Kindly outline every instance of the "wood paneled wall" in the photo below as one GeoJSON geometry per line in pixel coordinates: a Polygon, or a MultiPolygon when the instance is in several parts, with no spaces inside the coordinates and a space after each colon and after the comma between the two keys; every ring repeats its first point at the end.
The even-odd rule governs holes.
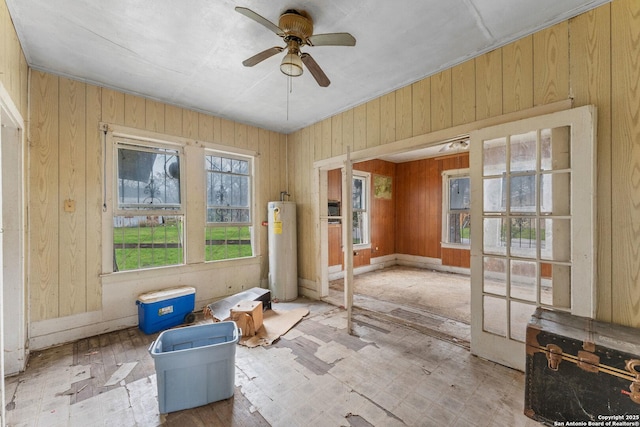
{"type": "MultiPolygon", "coordinates": [[[[98,310],[102,303],[101,267],[103,247],[101,241],[103,178],[103,142],[99,126],[100,121],[229,146],[249,149],[259,153],[259,174],[255,180],[259,205],[258,218],[266,221],[266,201],[279,199],[279,191],[286,187],[285,136],[280,134],[127,94],[40,72],[31,71],[31,131],[29,169],[30,196],[29,201],[30,290],[31,320],[38,321],[98,310]],[[63,206],[66,199],[75,200],[75,212],[65,212],[63,206]]],[[[257,234],[262,255],[267,253],[266,227],[259,227],[257,234]]],[[[261,279],[267,278],[268,266],[267,257],[262,258],[261,279]]]]}
{"type": "MultiPolygon", "coordinates": [[[[640,42],[640,2],[636,0],[616,0],[610,3],[507,45],[322,121],[289,136],[290,187],[300,199],[313,203],[308,184],[314,179],[313,161],[330,158],[346,152],[347,147],[354,151],[454,126],[571,98],[576,106],[592,104],[598,108],[598,200],[598,242],[597,317],[601,320],[640,327],[640,231],[640,185],[636,177],[640,162],[640,42]]],[[[299,220],[301,235],[305,236],[305,243],[299,246],[299,273],[302,279],[314,283],[317,279],[316,264],[318,243],[313,232],[317,226],[317,214],[308,213],[299,220]]]]}
{"type": "Polygon", "coordinates": [[[28,119],[28,66],[9,13],[5,0],[0,0],[0,81],[11,98],[25,121],[28,119]]]}
{"type": "MultiPolygon", "coordinates": [[[[468,152],[464,154],[406,162],[397,165],[397,188],[398,197],[396,201],[396,216],[397,232],[395,236],[397,253],[438,259],[442,259],[444,265],[463,266],[461,256],[456,249],[450,249],[445,257],[441,249],[442,233],[442,171],[456,169],[464,169],[469,167],[469,159],[468,152]]],[[[470,251],[465,251],[468,258],[470,251]]],[[[465,264],[469,267],[469,259],[465,264]]]]}
{"type": "MultiPolygon", "coordinates": [[[[359,255],[354,258],[354,267],[369,264],[371,258],[394,254],[395,248],[396,209],[395,205],[396,185],[396,164],[380,160],[372,160],[353,164],[353,170],[371,173],[371,187],[369,192],[370,222],[370,235],[371,249],[361,249],[357,251],[359,255]],[[373,190],[375,175],[391,177],[393,186],[391,199],[374,198],[373,190]]],[[[330,266],[342,264],[341,226],[330,225],[329,236],[329,258],[330,266]]],[[[342,193],[341,169],[328,171],[328,199],[341,201],[342,193]]]]}

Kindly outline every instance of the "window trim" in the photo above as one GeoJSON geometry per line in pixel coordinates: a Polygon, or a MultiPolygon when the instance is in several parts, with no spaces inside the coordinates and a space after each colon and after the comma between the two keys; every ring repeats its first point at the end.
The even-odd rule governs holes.
{"type": "MultiPolygon", "coordinates": [[[[100,277],[110,283],[118,283],[134,276],[138,278],[150,278],[162,276],[167,268],[177,273],[211,269],[211,263],[205,261],[204,249],[205,207],[206,201],[198,199],[204,196],[204,170],[204,150],[209,149],[233,155],[243,155],[253,158],[253,173],[254,179],[260,175],[260,153],[255,150],[177,136],[100,121],[99,129],[101,133],[103,152],[102,162],[99,166],[102,171],[102,180],[100,184],[102,196],[101,210],[102,214],[101,234],[102,248],[100,277]],[[185,233],[184,242],[185,256],[183,264],[155,267],[135,270],[113,271],[113,224],[115,196],[113,185],[115,185],[114,138],[130,139],[135,144],[162,144],[172,148],[181,147],[182,155],[181,172],[184,176],[181,180],[182,192],[181,200],[185,217],[185,233]]],[[[237,265],[244,265],[248,262],[252,263],[261,256],[261,250],[259,222],[260,184],[254,181],[251,208],[253,215],[251,227],[252,249],[253,256],[217,261],[237,265]]]]}
{"type": "Polygon", "coordinates": [[[353,213],[358,212],[365,212],[366,214],[365,232],[366,236],[366,242],[364,243],[353,244],[353,249],[366,249],[371,247],[371,173],[357,170],[353,170],[352,179],[358,179],[363,180],[365,184],[365,188],[363,193],[365,197],[365,204],[366,208],[364,210],[353,207],[353,213]]]}
{"type": "Polygon", "coordinates": [[[204,175],[203,189],[204,220],[205,235],[208,227],[222,228],[249,226],[252,256],[240,257],[216,260],[206,260],[206,240],[205,238],[203,249],[205,253],[204,260],[205,263],[216,263],[244,259],[251,258],[259,256],[259,246],[256,240],[258,236],[257,230],[257,191],[256,178],[258,166],[258,155],[246,153],[239,150],[235,152],[214,147],[205,147],[202,159],[204,163],[203,171],[204,175]],[[249,210],[250,220],[247,222],[214,223],[207,220],[208,214],[207,177],[208,171],[206,161],[206,156],[214,154],[219,156],[239,160],[245,160],[249,162],[249,210]]]}
{"type": "MultiPolygon", "coordinates": [[[[441,233],[441,248],[458,249],[470,249],[471,244],[449,242],[449,180],[453,178],[461,178],[466,177],[470,179],[470,168],[462,168],[458,169],[450,169],[442,171],[441,175],[442,177],[442,210],[441,233]]],[[[471,213],[471,207],[469,207],[468,212],[471,213]]]]}

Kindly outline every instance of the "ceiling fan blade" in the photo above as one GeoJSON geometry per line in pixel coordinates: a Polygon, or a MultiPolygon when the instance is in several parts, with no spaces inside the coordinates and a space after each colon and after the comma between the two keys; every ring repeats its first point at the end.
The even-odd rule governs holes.
{"type": "Polygon", "coordinates": [[[283,51],[285,48],[276,46],[265,50],[249,58],[242,62],[243,65],[247,67],[251,67],[283,51]]]}
{"type": "Polygon", "coordinates": [[[282,29],[281,29],[275,24],[253,11],[247,8],[241,7],[235,7],[236,11],[253,20],[262,25],[276,34],[283,37],[284,33],[282,29]]]}
{"type": "Polygon", "coordinates": [[[356,40],[351,34],[347,33],[329,33],[325,34],[318,34],[310,36],[308,39],[309,44],[313,46],[355,46],[356,40]]]}
{"type": "Polygon", "coordinates": [[[321,87],[326,87],[330,85],[330,81],[326,75],[322,70],[315,60],[307,53],[303,53],[299,56],[303,62],[317,82],[321,87]]]}

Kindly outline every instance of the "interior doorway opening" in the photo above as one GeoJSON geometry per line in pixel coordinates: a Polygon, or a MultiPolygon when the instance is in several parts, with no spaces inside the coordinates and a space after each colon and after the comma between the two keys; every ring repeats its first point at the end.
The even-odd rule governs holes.
{"type": "MultiPolygon", "coordinates": [[[[464,136],[422,149],[353,163],[353,217],[354,314],[367,316],[401,323],[437,337],[469,348],[470,332],[470,283],[468,153],[468,139],[464,136]],[[361,189],[367,186],[366,197],[362,198],[361,189]],[[368,177],[367,184],[361,183],[364,176],[368,177]]],[[[337,168],[327,171],[328,226],[328,295],[323,299],[337,306],[345,306],[344,271],[344,247],[342,239],[343,205],[341,184],[345,182],[342,169],[337,168]]]]}

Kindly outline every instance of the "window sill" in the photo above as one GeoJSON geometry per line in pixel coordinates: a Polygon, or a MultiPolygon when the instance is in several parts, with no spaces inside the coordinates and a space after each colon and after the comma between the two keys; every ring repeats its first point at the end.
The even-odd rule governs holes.
{"type": "Polygon", "coordinates": [[[466,244],[459,244],[451,243],[441,242],[441,248],[453,249],[466,250],[470,250],[470,245],[466,244]]]}
{"type": "Polygon", "coordinates": [[[371,244],[369,243],[367,244],[361,244],[353,245],[353,249],[354,251],[358,250],[369,249],[371,248],[371,244]]]}

